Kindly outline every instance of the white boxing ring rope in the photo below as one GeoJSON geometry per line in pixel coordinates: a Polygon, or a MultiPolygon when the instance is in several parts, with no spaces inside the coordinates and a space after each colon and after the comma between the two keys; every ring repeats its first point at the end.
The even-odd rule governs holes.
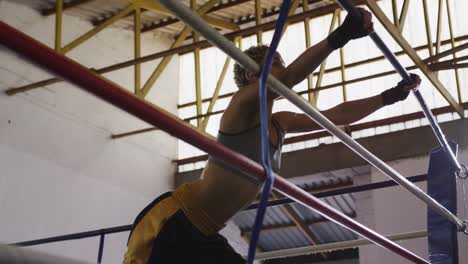
{"type": "MultiPolygon", "coordinates": [[[[355,240],[343,241],[338,242],[302,247],[281,250],[265,252],[261,252],[257,253],[255,259],[258,260],[265,260],[281,258],[298,256],[314,254],[330,252],[333,251],[349,249],[371,244],[373,243],[365,239],[359,239],[355,240]]],[[[414,239],[427,237],[427,231],[417,231],[413,232],[391,235],[386,237],[392,241],[396,241],[414,239]]]]}

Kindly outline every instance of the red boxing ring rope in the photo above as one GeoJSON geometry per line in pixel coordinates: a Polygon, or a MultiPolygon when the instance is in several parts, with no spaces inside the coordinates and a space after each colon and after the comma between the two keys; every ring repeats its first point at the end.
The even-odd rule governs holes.
{"type": "MultiPolygon", "coordinates": [[[[172,117],[163,111],[159,110],[149,103],[137,97],[108,80],[103,78],[77,63],[67,58],[19,31],[0,21],[0,43],[31,61],[41,66],[100,98],[154,126],[222,160],[227,163],[237,167],[249,175],[263,180],[265,175],[263,168],[258,164],[238,153],[220,144],[180,121],[172,117]]],[[[415,263],[428,263],[427,261],[345,215],[281,177],[277,174],[274,187],[285,195],[306,206],[316,211],[328,219],[352,231],[376,244],[393,252],[415,263]]]]}

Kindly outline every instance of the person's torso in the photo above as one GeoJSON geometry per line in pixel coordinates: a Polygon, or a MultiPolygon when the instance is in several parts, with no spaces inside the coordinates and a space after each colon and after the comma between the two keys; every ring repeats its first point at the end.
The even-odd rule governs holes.
{"type": "MultiPolygon", "coordinates": [[[[221,144],[261,164],[261,136],[260,125],[256,126],[237,133],[226,133],[219,130],[217,141],[221,144]]],[[[285,134],[276,120],[272,119],[272,126],[276,133],[276,142],[274,143],[270,142],[270,159],[273,171],[278,172],[281,166],[281,152],[285,134]]],[[[210,156],[210,161],[223,166],[230,166],[223,163],[218,159],[210,156]]]]}

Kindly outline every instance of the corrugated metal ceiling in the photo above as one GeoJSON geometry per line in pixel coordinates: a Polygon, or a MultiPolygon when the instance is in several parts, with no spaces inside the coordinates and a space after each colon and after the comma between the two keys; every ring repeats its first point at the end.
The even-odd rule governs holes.
{"type": "MultiPolygon", "coordinates": [[[[94,23],[95,25],[125,9],[129,4],[119,0],[65,0],[65,7],[67,4],[82,3],[65,10],[66,14],[74,16],[94,23]]],[[[253,0],[249,1],[243,0],[222,0],[208,15],[212,17],[230,22],[234,22],[238,24],[242,24],[251,20],[244,18],[252,18],[255,13],[255,5],[253,0]]],[[[142,19],[143,31],[155,30],[173,35],[177,35],[184,25],[181,22],[173,23],[174,17],[165,15],[154,11],[143,11],[141,17],[142,19]]],[[[41,12],[54,9],[56,1],[50,0],[8,0],[10,1],[27,5],[41,12]]],[[[264,13],[266,14],[278,9],[283,0],[265,0],[261,2],[264,13]]],[[[128,16],[121,19],[112,26],[127,29],[132,29],[133,25],[133,16],[128,16]]],[[[311,9],[330,4],[328,0],[309,0],[311,9]]],[[[209,0],[198,0],[196,4],[201,5],[209,0]]],[[[265,20],[268,21],[277,16],[273,16],[265,20]]],[[[190,0],[183,0],[188,4],[190,0]]]]}
{"type": "MultiPolygon", "coordinates": [[[[311,245],[306,235],[302,232],[279,206],[268,207],[264,223],[264,228],[260,237],[259,247],[263,250],[267,251],[284,249],[311,245]]],[[[319,244],[350,240],[358,238],[356,235],[344,228],[325,219],[317,213],[299,204],[292,204],[292,207],[300,218],[300,221],[307,225],[310,231],[318,241],[319,244]]],[[[331,172],[326,172],[296,180],[296,184],[302,188],[313,192],[320,190],[329,190],[345,184],[349,186],[353,184],[353,176],[368,172],[364,169],[358,168],[355,170],[343,170],[331,172]]],[[[356,211],[355,200],[352,193],[328,197],[320,199],[333,207],[349,216],[356,217],[356,211]]],[[[239,212],[234,218],[234,221],[247,236],[252,228],[256,212],[255,210],[239,212]]]]}

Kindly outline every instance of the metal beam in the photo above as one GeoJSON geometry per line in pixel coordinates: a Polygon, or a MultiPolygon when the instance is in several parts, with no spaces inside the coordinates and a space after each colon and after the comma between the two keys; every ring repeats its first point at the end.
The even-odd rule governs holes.
{"type": "MultiPolygon", "coordinates": [[[[340,7],[336,4],[331,4],[333,5],[329,5],[304,12],[288,17],[287,23],[291,24],[301,22],[306,18],[313,18],[322,16],[333,12],[340,7]]],[[[263,24],[242,29],[238,31],[225,34],[224,36],[229,39],[232,40],[237,37],[248,37],[254,35],[259,31],[266,31],[274,29],[277,21],[272,21],[263,24]]],[[[195,48],[200,47],[201,49],[211,47],[213,46],[207,41],[202,41],[195,44],[190,44],[182,49],[173,51],[180,54],[192,52],[195,48]]],[[[351,0],[352,4],[358,5],[363,4],[365,0],[351,0]]]]}
{"type": "Polygon", "coordinates": [[[455,68],[458,66],[462,65],[463,63],[461,64],[457,63],[463,61],[468,60],[468,56],[461,56],[463,57],[458,57],[454,59],[443,61],[435,63],[429,65],[429,69],[436,71],[445,70],[455,68]]]}
{"type": "MultiPolygon", "coordinates": [[[[304,22],[305,39],[305,43],[306,49],[307,49],[311,47],[310,25],[310,19],[305,17],[304,22]]],[[[311,74],[307,76],[307,86],[309,90],[313,89],[313,74],[311,74]]],[[[303,0],[303,12],[309,11],[309,4],[307,0],[303,0]]],[[[308,93],[308,98],[309,102],[313,102],[313,98],[312,93],[308,93]]]]}
{"type": "Polygon", "coordinates": [[[219,77],[212,97],[207,110],[206,113],[207,116],[203,119],[201,127],[202,130],[205,131],[210,118],[213,111],[214,106],[216,103],[223,83],[228,69],[231,61],[231,59],[228,55],[227,57],[219,77]]]}
{"type": "MultiPolygon", "coordinates": [[[[172,59],[173,55],[169,55],[162,60],[158,65],[149,78],[143,87],[140,91],[138,95],[142,98],[146,97],[149,92],[166,67],[172,59]]],[[[192,31],[191,27],[185,26],[181,33],[172,45],[171,48],[172,49],[176,48],[183,44],[185,40],[192,31]]],[[[196,11],[198,15],[203,16],[208,10],[222,0],[210,0],[204,4],[196,11]]]]}
{"type": "MultiPolygon", "coordinates": [[[[319,73],[316,82],[315,87],[320,87],[325,73],[327,63],[327,59],[324,59],[320,67],[319,73]]],[[[332,33],[333,29],[334,30],[338,15],[341,11],[342,10],[338,8],[334,11],[330,25],[328,34],[332,33]]],[[[316,106],[318,101],[319,96],[319,92],[313,89],[312,93],[313,97],[312,101],[312,105],[316,106]]]]}
{"type": "Polygon", "coordinates": [[[231,31],[235,31],[240,29],[240,28],[237,24],[227,21],[208,16],[203,16],[204,19],[215,28],[227,30],[231,31]]]}
{"type": "Polygon", "coordinates": [[[442,23],[443,1],[444,0],[439,0],[438,5],[438,16],[437,25],[436,44],[436,54],[438,54],[440,50],[441,40],[442,23]]]}
{"type": "MultiPolygon", "coordinates": [[[[159,52],[145,56],[139,59],[134,59],[112,65],[97,69],[89,68],[99,74],[107,73],[133,66],[136,64],[144,63],[175,54],[182,54],[193,51],[193,47],[198,47],[200,43],[195,45],[191,44],[185,45],[180,47],[159,52]]],[[[51,78],[23,86],[10,88],[5,91],[6,94],[10,96],[55,84],[62,82],[63,80],[56,78],[51,78]]],[[[363,64],[380,61],[384,59],[383,55],[373,58],[351,63],[344,66],[350,68],[358,66],[363,64]]],[[[468,40],[468,34],[454,38],[456,42],[464,41],[468,40]]],[[[189,106],[194,105],[194,101],[189,103],[178,105],[178,108],[188,107],[189,106]]],[[[427,49],[429,45],[422,45],[415,48],[416,51],[427,49]]],[[[327,69],[325,73],[339,71],[339,66],[331,69],[327,69]]],[[[446,45],[451,43],[450,39],[442,41],[441,45],[446,45]]],[[[220,98],[227,98],[233,94],[220,95],[220,98]]],[[[400,55],[405,54],[404,51],[398,51],[395,55],[400,55]]],[[[203,99],[203,102],[208,102],[212,98],[203,99]]],[[[465,45],[463,44],[453,50],[457,50],[465,45]]],[[[429,60],[429,59],[429,58],[423,61],[429,60]]],[[[444,52],[439,54],[444,54],[444,52]]]]}
{"type": "MultiPolygon", "coordinates": [[[[343,101],[346,102],[347,100],[346,81],[346,69],[344,55],[344,50],[342,47],[340,50],[340,64],[341,80],[343,83],[342,87],[342,91],[343,101]]],[[[338,14],[338,24],[341,25],[342,23],[341,11],[338,14]]]]}
{"type": "MultiPolygon", "coordinates": [[[[82,5],[95,0],[73,0],[66,2],[63,6],[63,10],[67,10],[78,6],[81,5],[82,5]]],[[[40,11],[43,16],[48,16],[52,15],[56,13],[56,11],[55,7],[51,7],[51,8],[44,9],[40,11]]]]}
{"type": "Polygon", "coordinates": [[[439,80],[435,74],[429,70],[426,64],[424,63],[415,50],[398,31],[396,27],[391,23],[375,1],[376,0],[364,0],[369,8],[394,39],[398,43],[411,59],[415,64],[431,82],[441,94],[460,116],[464,118],[464,110],[462,106],[456,101],[450,93],[439,80]]]}
{"type": "MultiPolygon", "coordinates": [[[[447,50],[436,55],[430,57],[424,60],[425,63],[432,63],[436,62],[440,59],[453,54],[462,50],[468,49],[468,43],[464,43],[464,44],[458,46],[454,48],[447,50]]],[[[449,39],[450,42],[451,44],[451,39],[449,39]]],[[[456,37],[455,40],[456,42],[456,37]]]]}
{"type": "Polygon", "coordinates": [[[423,8],[425,23],[426,34],[428,45],[429,55],[432,56],[434,55],[434,49],[432,41],[432,35],[431,26],[428,9],[427,4],[427,0],[422,0],[423,8]]]}
{"type": "MultiPolygon", "coordinates": [[[[202,41],[195,44],[189,44],[148,55],[136,60],[134,59],[112,65],[97,69],[90,69],[100,74],[106,73],[133,66],[137,63],[143,63],[151,61],[175,54],[184,54],[193,51],[195,47],[205,48],[212,47],[207,41],[202,41]]],[[[10,96],[20,93],[26,92],[35,89],[58,83],[62,81],[58,78],[49,78],[51,79],[44,80],[34,83],[18,87],[8,89],[4,92],[10,96]]],[[[306,11],[301,14],[298,14],[289,18],[297,22],[303,22],[303,19],[319,17],[334,11],[328,6],[323,8],[319,8],[315,10],[306,11]]],[[[229,38],[233,38],[236,36],[249,36],[255,33],[250,33],[259,27],[255,26],[254,27],[241,30],[240,31],[227,34],[225,36],[229,38]]],[[[383,60],[382,56],[362,61],[360,62],[365,63],[383,60]]],[[[454,38],[456,42],[468,40],[468,34],[454,38]]],[[[261,27],[269,27],[271,30],[274,26],[274,24],[267,23],[262,25],[261,27]]],[[[414,48],[418,51],[428,47],[428,45],[424,45],[414,48]]],[[[442,46],[450,43],[450,39],[441,42],[442,46]]],[[[345,66],[348,68],[352,67],[357,63],[352,63],[345,66]]],[[[335,68],[326,71],[326,72],[339,70],[339,68],[335,68]]],[[[395,54],[399,55],[403,54],[403,51],[400,51],[395,54]]],[[[353,3],[358,4],[362,2],[362,0],[353,3]]],[[[179,108],[185,106],[179,104],[179,108]]],[[[207,98],[208,102],[211,98],[207,98]]]]}
{"type": "Polygon", "coordinates": [[[429,68],[436,70],[434,71],[452,70],[466,68],[468,68],[468,63],[455,63],[457,64],[443,65],[437,65],[437,64],[429,68]]]}
{"type": "MultiPolygon", "coordinates": [[[[257,26],[261,24],[262,20],[262,11],[261,0],[254,0],[255,4],[255,21],[257,26]]],[[[257,45],[262,45],[263,41],[262,37],[263,33],[261,30],[258,30],[256,36],[257,34],[257,45]]]]}
{"type": "Polygon", "coordinates": [[[393,23],[397,28],[399,23],[398,14],[398,9],[397,0],[392,0],[392,9],[393,19],[393,23]]]}
{"type": "Polygon", "coordinates": [[[400,15],[398,25],[398,30],[401,34],[402,33],[404,28],[408,12],[410,1],[411,0],[404,0],[403,6],[400,15]]]}
{"type": "MultiPolygon", "coordinates": [[[[449,0],[446,0],[446,4],[448,21],[450,35],[452,50],[456,47],[454,39],[454,35],[452,23],[451,9],[449,0]]],[[[455,77],[457,88],[458,101],[460,105],[461,104],[463,103],[462,96],[461,86],[459,74],[459,70],[455,67],[454,72],[455,70],[455,77]]],[[[455,61],[457,58],[456,53],[452,53],[452,56],[455,61]]]]}
{"type": "Polygon", "coordinates": [[[290,9],[288,13],[288,16],[294,15],[296,13],[297,9],[301,3],[303,1],[301,0],[294,0],[291,4],[290,9]]]}
{"type": "MultiPolygon", "coordinates": [[[[140,7],[141,8],[159,13],[168,16],[175,16],[159,3],[159,2],[151,0],[123,0],[125,1],[140,7]]],[[[208,23],[217,28],[231,30],[240,30],[239,26],[234,23],[213,17],[205,16],[205,14],[201,15],[208,23]]],[[[208,10],[204,13],[206,13],[210,10],[208,10]]]]}
{"type": "MultiPolygon", "coordinates": [[[[201,115],[202,113],[202,104],[201,99],[202,101],[201,88],[201,67],[200,48],[196,48],[194,52],[194,61],[195,85],[196,107],[196,112],[197,116],[201,115]]],[[[192,10],[196,10],[197,8],[196,0],[190,0],[190,6],[192,10]]],[[[202,118],[197,118],[197,128],[201,129],[202,122],[202,118]]],[[[193,33],[194,37],[194,42],[198,42],[199,40],[199,34],[195,32],[193,33]]]]}
{"type": "MultiPolygon", "coordinates": [[[[347,85],[373,79],[391,75],[397,73],[393,70],[375,74],[363,77],[361,77],[332,84],[306,90],[307,91],[298,92],[299,95],[310,94],[314,90],[319,91],[347,85]]],[[[111,136],[114,139],[116,139],[158,130],[157,128],[148,128],[146,129],[137,130],[119,134],[115,134],[111,136]]],[[[344,67],[351,68],[356,67],[368,63],[380,61],[385,58],[381,56],[373,58],[348,64],[344,67]]],[[[220,114],[224,112],[224,110],[220,110],[215,112],[208,112],[201,116],[194,116],[183,119],[188,122],[197,118],[202,117],[207,117],[220,114]]],[[[440,66],[438,62],[438,64],[431,65],[429,66],[431,70],[442,70],[449,67],[452,68],[454,67],[450,65],[444,65],[440,66]]],[[[195,102],[191,102],[181,105],[179,105],[178,108],[182,108],[191,106],[195,104],[195,102]]],[[[230,97],[235,93],[229,93],[227,94],[219,95],[218,98],[226,98],[230,97]]],[[[341,70],[341,66],[326,70],[328,72],[333,72],[341,70]]],[[[426,44],[415,48],[417,50],[422,50],[426,48],[426,44]]],[[[394,54],[398,55],[396,56],[405,55],[404,51],[400,51],[394,54]]],[[[412,70],[417,69],[416,65],[407,68],[408,70],[412,70]]],[[[445,45],[450,43],[450,40],[444,40],[442,43],[445,45]]],[[[212,98],[208,98],[203,100],[204,103],[214,99],[212,98]]],[[[458,59],[458,61],[465,59],[463,57],[458,59]]],[[[466,45],[462,45],[456,49],[458,49],[466,45]]],[[[457,40],[464,40],[464,38],[460,38],[457,40]]],[[[465,47],[468,48],[468,42],[465,47]]],[[[314,75],[318,75],[318,73],[314,73],[314,75]]],[[[460,65],[461,67],[465,65],[460,65]]],[[[439,55],[443,55],[442,53],[439,55]]]]}
{"type": "MultiPolygon", "coordinates": [[[[138,60],[141,56],[141,10],[140,6],[135,8],[134,19],[134,58],[138,60]]],[[[138,94],[140,89],[141,89],[141,64],[135,64],[134,69],[134,95],[138,94]]]]}
{"type": "MultiPolygon", "coordinates": [[[[208,11],[208,13],[211,13],[233,7],[241,5],[252,0],[228,0],[230,1],[220,3],[208,11]]],[[[181,21],[176,18],[171,18],[166,20],[161,20],[160,22],[151,24],[146,27],[144,27],[142,31],[145,32],[158,29],[162,27],[174,24],[181,21]]],[[[256,18],[255,13],[247,16],[251,17],[251,18],[239,20],[236,24],[241,25],[255,21],[256,18]]],[[[263,18],[272,16],[278,14],[279,12],[277,9],[267,13],[263,12],[263,18]]],[[[322,0],[308,0],[310,4],[319,2],[322,0]]]]}
{"type": "MultiPolygon", "coordinates": [[[[162,19],[158,22],[154,22],[149,24],[142,28],[142,32],[146,32],[177,23],[181,21],[175,17],[171,17],[169,18],[162,19]]],[[[250,0],[227,0],[229,1],[222,2],[211,8],[207,13],[212,13],[221,10],[240,5],[247,2],[252,1],[250,0]]],[[[100,19],[95,20],[91,22],[94,24],[92,25],[97,26],[104,21],[100,19]]],[[[143,9],[141,13],[148,11],[147,9],[143,9]]],[[[317,0],[310,0],[313,1],[319,1],[317,0]]]]}
{"type": "Polygon", "coordinates": [[[104,23],[97,27],[87,32],[78,38],[68,44],[62,48],[62,53],[66,54],[67,53],[91,38],[101,31],[121,18],[132,12],[134,9],[134,5],[130,5],[116,15],[110,18],[104,23]]]}
{"type": "MultiPolygon", "coordinates": [[[[193,52],[196,47],[201,49],[211,47],[211,45],[206,41],[201,41],[194,44],[189,44],[182,46],[177,46],[173,44],[173,48],[143,57],[137,60],[131,60],[109,66],[95,70],[95,72],[101,74],[110,72],[128,67],[133,66],[137,63],[143,63],[170,56],[177,54],[183,54],[193,52]]],[[[31,84],[13,88],[6,90],[6,93],[11,96],[20,93],[26,92],[35,89],[61,82],[60,78],[52,78],[41,81],[31,84]]],[[[339,6],[335,5],[332,11],[329,6],[308,11],[290,17],[290,23],[303,21],[303,19],[308,18],[320,17],[334,11],[339,6]]],[[[225,36],[231,39],[235,39],[237,37],[246,37],[255,34],[256,30],[269,30],[274,28],[275,24],[274,22],[268,22],[268,23],[234,32],[226,34],[225,36]]],[[[468,39],[468,35],[461,39],[468,39]]],[[[363,0],[359,0],[360,4],[363,0]]],[[[458,41],[461,38],[457,38],[458,41]]]]}
{"type": "MultiPolygon", "coordinates": [[[[341,82],[319,87],[309,90],[301,91],[296,94],[302,95],[311,93],[312,91],[316,92],[325,90],[341,86],[378,78],[391,75],[396,74],[396,70],[391,70],[386,72],[378,73],[373,75],[362,77],[357,78],[345,81],[346,82],[341,82]]],[[[142,129],[128,132],[120,134],[115,134],[110,137],[114,139],[135,135],[158,130],[157,128],[145,128],[147,129],[142,129]]],[[[221,110],[201,115],[192,116],[184,119],[184,121],[189,122],[193,120],[197,119],[201,117],[216,115],[224,113],[224,110],[221,110]]],[[[225,98],[230,97],[235,93],[228,93],[230,94],[225,94],[218,97],[218,98],[225,98]]],[[[415,66],[405,68],[408,70],[413,70],[418,68],[415,66]]],[[[202,101],[208,100],[207,98],[202,101]]]]}
{"type": "MultiPolygon", "coordinates": [[[[293,222],[295,227],[305,236],[308,241],[310,245],[315,245],[319,244],[319,241],[315,234],[309,229],[310,225],[311,224],[307,224],[301,220],[301,218],[292,205],[288,204],[280,206],[280,210],[287,216],[287,218],[293,222]]],[[[279,197],[273,191],[272,195],[273,199],[278,199],[279,197]]],[[[325,253],[321,253],[322,257],[326,259],[327,259],[327,255],[325,253]]]]}
{"type": "Polygon", "coordinates": [[[64,5],[63,0],[57,0],[56,3],[56,9],[55,32],[55,50],[59,53],[61,53],[62,38],[62,21],[64,5]]]}

